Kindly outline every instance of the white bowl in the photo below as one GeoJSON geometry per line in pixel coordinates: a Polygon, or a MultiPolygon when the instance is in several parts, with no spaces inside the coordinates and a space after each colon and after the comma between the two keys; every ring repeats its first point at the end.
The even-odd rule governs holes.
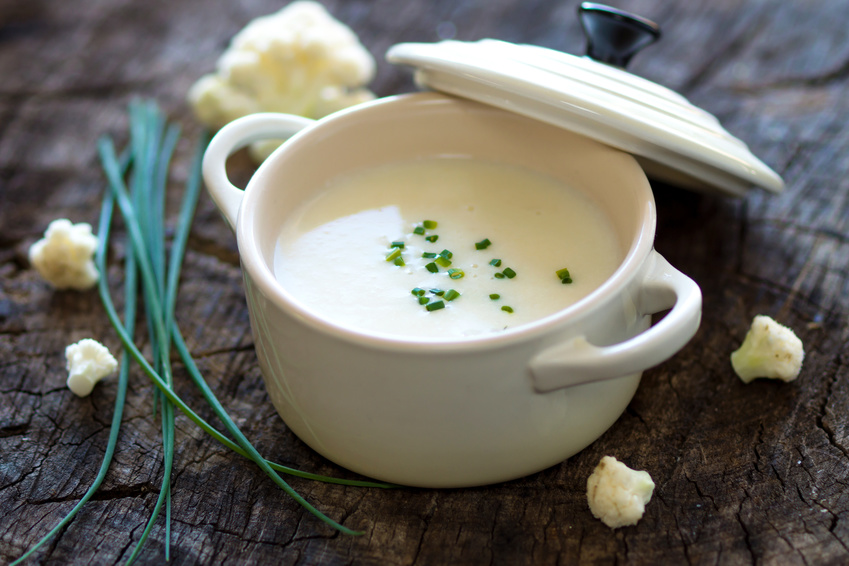
{"type": "Polygon", "coordinates": [[[432,92],[382,99],[340,112],[316,122],[288,115],[258,114],[239,119],[222,129],[211,142],[204,159],[204,176],[209,192],[236,233],[257,354],[270,398],[290,429],[315,450],[340,465],[364,475],[396,483],[426,487],[457,487],[492,483],[520,477],[556,464],[593,442],[621,415],[637,388],[642,371],[667,359],[687,343],[699,326],[702,298],[697,284],[670,266],[654,249],[655,210],[652,192],[643,171],[631,156],[574,133],[500,109],[432,92]],[[461,154],[530,168],[558,178],[589,195],[611,219],[625,258],[610,279],[577,303],[542,320],[492,335],[441,341],[392,338],[346,328],[319,317],[292,297],[275,279],[273,269],[274,247],[287,213],[314,195],[327,181],[352,170],[422,157],[461,154]],[[261,165],[244,192],[230,184],[224,167],[228,154],[258,139],[291,137],[261,165]],[[650,327],[652,314],[672,309],[657,325],[650,327]]]}

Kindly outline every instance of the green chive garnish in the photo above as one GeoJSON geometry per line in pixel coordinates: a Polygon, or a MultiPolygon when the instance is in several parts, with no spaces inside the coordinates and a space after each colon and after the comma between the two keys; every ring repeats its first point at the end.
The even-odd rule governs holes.
{"type": "Polygon", "coordinates": [[[422,226],[418,226],[414,228],[413,233],[419,235],[424,235],[425,231],[425,228],[422,226]]]}
{"type": "Polygon", "coordinates": [[[421,305],[426,305],[429,301],[430,299],[427,297],[422,296],[418,297],[418,303],[421,305]]]}
{"type": "Polygon", "coordinates": [[[401,258],[400,256],[394,259],[394,264],[397,266],[402,267],[406,265],[404,260],[402,256],[401,258]]]}
{"type": "Polygon", "coordinates": [[[421,288],[415,287],[417,288],[412,289],[411,293],[415,296],[420,297],[424,295],[425,294],[425,290],[421,288]]]}
{"type": "Polygon", "coordinates": [[[439,236],[437,235],[431,235],[424,238],[428,241],[432,243],[434,243],[438,240],[439,236]]]}
{"type": "Polygon", "coordinates": [[[496,272],[494,275],[495,278],[501,279],[505,278],[505,276],[504,274],[500,272],[496,272]]]}
{"type": "Polygon", "coordinates": [[[404,249],[405,247],[405,242],[401,241],[392,241],[390,245],[391,248],[397,248],[404,249]]]}
{"type": "Polygon", "coordinates": [[[503,274],[508,278],[512,279],[513,278],[517,276],[516,272],[512,269],[508,267],[503,270],[503,274]]]}
{"type": "Polygon", "coordinates": [[[443,249],[439,254],[440,256],[445,258],[448,259],[452,259],[454,254],[450,251],[446,249],[443,249]]]}
{"type": "Polygon", "coordinates": [[[426,258],[430,259],[438,257],[437,256],[437,254],[433,252],[425,252],[422,254],[422,258],[426,258]]]}
{"type": "Polygon", "coordinates": [[[386,256],[386,261],[392,261],[401,256],[401,249],[399,248],[393,248],[391,252],[386,256]]]}
{"type": "Polygon", "coordinates": [[[435,301],[427,304],[425,308],[430,312],[444,308],[445,306],[444,302],[440,300],[441,301],[435,301]]]}
{"type": "Polygon", "coordinates": [[[427,264],[426,263],[425,267],[429,272],[434,273],[438,273],[439,269],[435,262],[431,262],[427,264]]]}
{"type": "Polygon", "coordinates": [[[493,259],[488,263],[491,265],[495,267],[500,267],[502,263],[501,259],[493,259]]]}
{"type": "Polygon", "coordinates": [[[444,295],[444,299],[447,301],[452,301],[461,295],[460,294],[460,293],[453,289],[449,289],[451,290],[446,291],[444,295]]]}
{"type": "Polygon", "coordinates": [[[514,311],[512,307],[506,305],[501,307],[501,310],[506,312],[509,313],[513,313],[514,311]]]}
{"type": "Polygon", "coordinates": [[[423,227],[430,230],[431,229],[435,229],[438,225],[437,221],[429,220],[425,220],[423,223],[423,227]]]}
{"type": "Polygon", "coordinates": [[[500,299],[500,295],[498,294],[490,294],[489,297],[492,300],[496,300],[500,299]]]}
{"type": "Polygon", "coordinates": [[[445,292],[444,290],[438,289],[430,289],[430,292],[435,295],[439,296],[443,296],[445,292]]]}
{"type": "Polygon", "coordinates": [[[479,242],[475,243],[475,247],[477,250],[481,250],[485,249],[491,245],[491,241],[489,239],[485,238],[485,239],[479,242]]]}
{"type": "Polygon", "coordinates": [[[573,282],[570,274],[568,269],[564,268],[557,271],[556,272],[557,277],[561,280],[561,283],[565,284],[569,284],[573,282]]]}
{"type": "Polygon", "coordinates": [[[435,259],[435,263],[443,267],[448,267],[452,264],[451,260],[444,258],[446,257],[439,256],[435,259]]]}
{"type": "Polygon", "coordinates": [[[450,278],[455,280],[461,278],[465,275],[463,270],[459,269],[455,269],[453,268],[448,270],[448,274],[450,278]]]}

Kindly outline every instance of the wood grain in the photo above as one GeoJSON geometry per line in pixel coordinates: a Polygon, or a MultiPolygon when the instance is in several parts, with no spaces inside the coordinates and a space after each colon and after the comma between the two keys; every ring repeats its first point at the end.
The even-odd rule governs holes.
{"type": "MultiPolygon", "coordinates": [[[[700,195],[655,183],[659,214],[656,247],[670,262],[695,279],[704,291],[704,321],[694,340],[670,361],[646,372],[636,396],[620,420],[599,440],[575,457],[533,476],[494,486],[460,490],[358,489],[293,480],[293,486],[330,516],[366,534],[359,537],[340,536],[307,514],[246,461],[217,445],[183,416],[177,418],[171,559],[174,564],[552,565],[567,564],[841,564],[849,562],[849,182],[849,15],[842,0],[702,0],[694,2],[622,0],[619,5],[662,23],[665,38],[635,58],[631,70],[675,89],[714,114],[787,180],[787,191],[777,197],[756,190],[741,201],[700,195]],[[796,329],[808,352],[801,377],[789,385],[758,380],[746,386],[734,376],[728,361],[754,315],[762,312],[796,329]],[[651,474],[658,487],[639,525],[612,531],[590,516],[584,482],[600,458],[607,453],[651,474]]],[[[94,293],[53,292],[29,269],[25,250],[57,216],[95,223],[104,184],[94,154],[97,137],[105,133],[126,140],[126,105],[132,97],[154,97],[185,129],[171,181],[176,204],[198,129],[184,103],[186,89],[210,69],[230,37],[252,18],[277,10],[279,2],[97,0],[86,2],[0,2],[0,431],[0,562],[15,560],[78,501],[94,478],[106,445],[116,383],[106,380],[89,398],[77,399],[65,387],[64,346],[83,337],[96,336],[116,352],[119,345],[94,293]]],[[[177,315],[198,365],[235,420],[268,458],[314,472],[354,477],[308,449],[286,429],[268,401],[253,350],[234,239],[207,197],[202,197],[190,243],[177,315]]],[[[328,9],[355,30],[380,63],[373,87],[381,96],[413,89],[409,75],[381,61],[386,48],[399,41],[433,41],[450,34],[466,41],[489,36],[577,53],[584,49],[573,2],[535,0],[327,1],[328,9]]],[[[152,386],[134,370],[116,457],[100,492],[64,531],[29,561],[41,564],[117,564],[126,560],[153,507],[162,475],[158,424],[152,417],[152,386]]],[[[164,522],[160,519],[138,563],[164,562],[164,522]]],[[[213,418],[179,366],[176,375],[179,393],[206,418],[213,418]]],[[[114,246],[110,278],[119,293],[121,248],[114,246]]],[[[249,179],[250,164],[236,160],[234,177],[249,179]]]]}

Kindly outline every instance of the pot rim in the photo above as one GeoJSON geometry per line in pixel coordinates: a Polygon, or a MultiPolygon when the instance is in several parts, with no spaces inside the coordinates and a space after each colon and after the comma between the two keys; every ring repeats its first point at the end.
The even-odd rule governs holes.
{"type": "MultiPolygon", "coordinates": [[[[245,221],[256,213],[261,191],[251,190],[277,155],[304,137],[319,135],[326,126],[364,112],[372,112],[386,105],[427,103],[431,104],[439,99],[475,105],[480,104],[438,93],[410,93],[382,98],[340,111],[321,119],[292,136],[266,159],[249,181],[239,210],[235,230],[240,259],[245,277],[249,277],[262,294],[278,308],[285,311],[313,329],[329,337],[377,350],[420,353],[424,350],[435,352],[480,351],[498,348],[511,343],[522,343],[556,331],[570,322],[585,317],[615,298],[639,272],[653,248],[656,225],[656,209],[653,193],[647,178],[632,155],[605,145],[609,151],[620,153],[632,160],[639,175],[634,181],[634,188],[639,191],[638,197],[644,204],[640,210],[633,212],[641,218],[639,232],[614,273],[603,283],[587,295],[566,308],[531,322],[496,333],[452,338],[403,337],[355,329],[341,325],[318,315],[301,303],[278,282],[271,267],[263,260],[258,241],[263,237],[256,232],[255,223],[245,221]]],[[[590,143],[599,143],[587,138],[590,143]]]]}

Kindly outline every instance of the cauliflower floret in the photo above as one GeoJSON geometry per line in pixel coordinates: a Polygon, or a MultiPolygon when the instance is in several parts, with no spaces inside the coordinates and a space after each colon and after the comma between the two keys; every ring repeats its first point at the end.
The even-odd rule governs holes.
{"type": "Polygon", "coordinates": [[[321,4],[303,0],[294,2],[276,13],[255,19],[236,35],[217,63],[217,72],[200,78],[189,90],[188,99],[198,119],[211,129],[217,129],[242,116],[258,112],[283,112],[316,119],[346,107],[375,98],[374,94],[363,87],[374,77],[375,60],[362,45],[352,30],[331,16],[321,4]]]}
{"type": "Polygon", "coordinates": [[[92,391],[95,384],[103,378],[116,371],[118,365],[116,360],[105,346],[93,339],[84,339],[76,343],[67,346],[65,351],[66,361],[66,368],[69,373],[67,384],[70,390],[79,397],[88,396],[92,391]]]}
{"type": "Polygon", "coordinates": [[[634,525],[642,518],[646,504],[650,501],[655,485],[648,472],[632,470],[611,456],[604,456],[587,481],[587,498],[592,514],[613,529],[629,525],[634,525]]]}
{"type": "Polygon", "coordinates": [[[69,289],[84,290],[93,287],[99,279],[99,273],[93,261],[93,256],[98,244],[97,236],[93,235],[91,225],[87,223],[72,224],[69,219],[58,219],[51,222],[44,234],[44,238],[34,243],[29,250],[29,261],[44,279],[57,289],[69,289]]]}
{"type": "Polygon", "coordinates": [[[778,323],[768,316],[758,315],[753,320],[751,327],[739,349],[731,354],[731,362],[734,370],[743,382],[748,383],[759,377],[780,379],[786,382],[796,379],[799,375],[804,357],[803,343],[791,329],[778,323]]]}

